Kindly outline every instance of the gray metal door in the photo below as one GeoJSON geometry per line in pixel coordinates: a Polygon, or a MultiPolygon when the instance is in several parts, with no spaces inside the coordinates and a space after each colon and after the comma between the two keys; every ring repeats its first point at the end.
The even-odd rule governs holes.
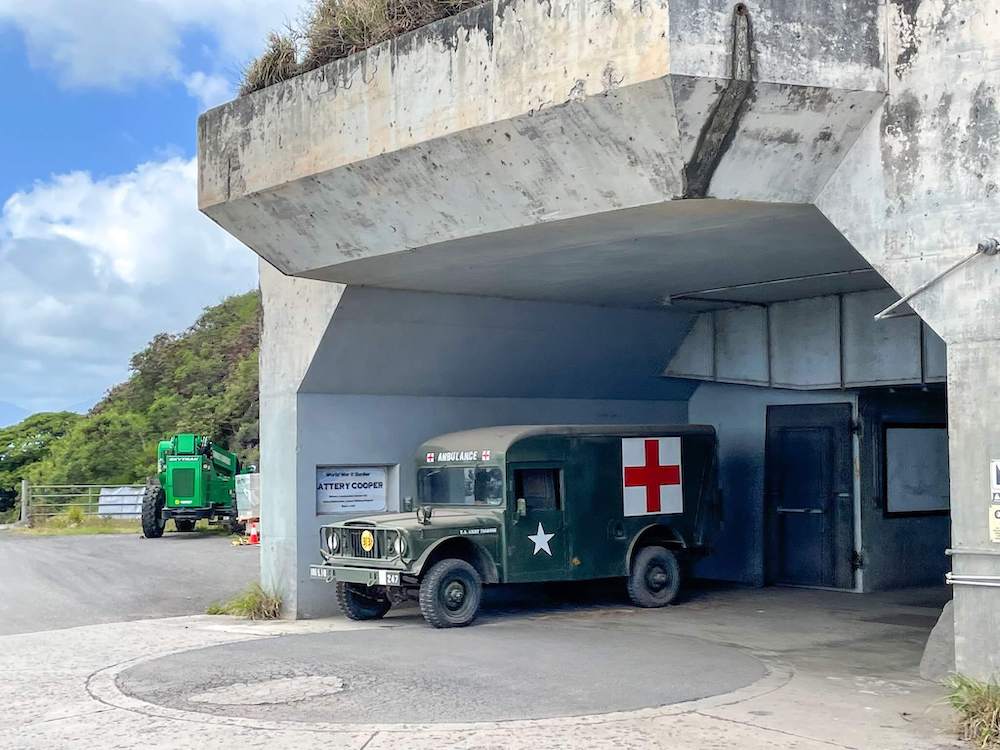
{"type": "Polygon", "coordinates": [[[851,404],[824,404],[795,406],[773,406],[768,408],[766,454],[766,565],[768,582],[848,588],[853,587],[853,505],[851,463],[851,404]]]}

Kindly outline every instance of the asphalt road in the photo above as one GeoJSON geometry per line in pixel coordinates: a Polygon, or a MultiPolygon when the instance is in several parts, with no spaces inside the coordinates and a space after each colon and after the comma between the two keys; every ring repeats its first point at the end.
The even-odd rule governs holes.
{"type": "Polygon", "coordinates": [[[259,577],[259,547],[233,547],[226,536],[170,533],[155,541],[136,535],[59,536],[35,537],[0,531],[0,636],[110,622],[203,613],[210,602],[228,598],[259,577]]]}
{"type": "Polygon", "coordinates": [[[366,723],[444,723],[569,716],[664,705],[725,693],[763,678],[766,668],[745,651],[693,638],[664,634],[658,624],[670,614],[662,610],[622,620],[582,612],[554,621],[544,617],[510,618],[462,629],[436,630],[415,622],[377,629],[271,638],[224,645],[166,656],[135,666],[118,676],[117,685],[123,692],[146,701],[183,710],[267,720],[366,723]]]}

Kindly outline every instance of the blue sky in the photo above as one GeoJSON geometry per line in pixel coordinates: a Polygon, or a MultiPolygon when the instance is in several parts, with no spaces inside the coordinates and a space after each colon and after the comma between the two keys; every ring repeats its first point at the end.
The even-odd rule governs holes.
{"type": "Polygon", "coordinates": [[[0,67],[5,73],[5,94],[0,123],[0,401],[31,411],[89,407],[111,386],[126,377],[129,357],[159,331],[179,331],[191,324],[202,307],[256,286],[256,257],[196,211],[195,125],[198,113],[232,97],[241,65],[259,49],[267,32],[298,16],[300,0],[0,0],[0,67]]]}

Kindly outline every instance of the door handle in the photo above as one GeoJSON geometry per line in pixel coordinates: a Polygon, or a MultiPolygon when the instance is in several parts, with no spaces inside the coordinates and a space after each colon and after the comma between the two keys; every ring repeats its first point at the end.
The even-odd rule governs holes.
{"type": "Polygon", "coordinates": [[[821,509],[811,508],[790,508],[778,507],[776,512],[783,513],[790,513],[813,514],[822,514],[826,512],[821,509]]]}

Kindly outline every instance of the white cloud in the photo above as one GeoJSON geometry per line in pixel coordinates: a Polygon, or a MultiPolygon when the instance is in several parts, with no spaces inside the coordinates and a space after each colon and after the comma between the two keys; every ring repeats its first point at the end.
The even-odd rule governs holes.
{"type": "Polygon", "coordinates": [[[0,349],[5,355],[0,374],[0,399],[33,409],[58,408],[91,400],[127,375],[128,358],[159,331],[178,331],[190,325],[203,307],[256,286],[257,270],[255,255],[196,210],[196,166],[194,160],[175,158],[142,165],[128,174],[97,180],[82,172],[61,175],[8,198],[0,215],[0,349]]]}
{"type": "Polygon", "coordinates": [[[205,34],[213,41],[209,51],[219,71],[235,71],[246,59],[262,50],[266,33],[299,16],[304,0],[0,0],[0,25],[6,22],[18,28],[24,37],[32,65],[52,70],[62,83],[70,87],[124,88],[140,81],[164,78],[183,82],[188,73],[180,57],[183,35],[190,32],[205,34]]]}
{"type": "Polygon", "coordinates": [[[184,82],[189,94],[200,101],[202,108],[207,109],[222,103],[232,98],[234,94],[233,86],[229,80],[223,76],[205,73],[200,70],[186,77],[184,82]]]}

